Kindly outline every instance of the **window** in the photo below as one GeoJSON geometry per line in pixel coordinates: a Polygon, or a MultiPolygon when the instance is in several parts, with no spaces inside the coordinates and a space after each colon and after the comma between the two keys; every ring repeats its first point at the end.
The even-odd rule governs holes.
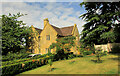
{"type": "Polygon", "coordinates": [[[46,53],[48,53],[48,48],[46,48],[46,53]]]}
{"type": "Polygon", "coordinates": [[[50,40],[50,35],[46,35],[46,40],[50,40]]]}
{"type": "Polygon", "coordinates": [[[38,38],[40,39],[40,35],[38,38]]]}
{"type": "Polygon", "coordinates": [[[47,48],[46,49],[46,53],[50,53],[49,52],[51,53],[51,49],[47,48]]]}
{"type": "Polygon", "coordinates": [[[40,53],[41,53],[40,49],[39,52],[40,53]]]}

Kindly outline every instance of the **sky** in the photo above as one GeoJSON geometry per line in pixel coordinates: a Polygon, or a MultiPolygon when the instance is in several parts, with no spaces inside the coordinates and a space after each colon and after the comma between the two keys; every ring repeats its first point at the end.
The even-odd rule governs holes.
{"type": "Polygon", "coordinates": [[[85,20],[84,22],[81,18],[78,17],[81,15],[86,12],[84,8],[85,7],[80,7],[80,2],[2,2],[2,13],[0,13],[1,14],[9,15],[8,14],[8,13],[15,14],[17,14],[19,12],[23,14],[28,14],[18,19],[24,21],[25,24],[26,22],[26,26],[30,26],[33,25],[33,26],[38,28],[43,29],[44,26],[43,21],[46,18],[48,18],[50,24],[51,24],[57,27],[62,27],[73,26],[75,24],[77,24],[77,26],[80,34],[83,28],[81,27],[85,24],[85,20]]]}

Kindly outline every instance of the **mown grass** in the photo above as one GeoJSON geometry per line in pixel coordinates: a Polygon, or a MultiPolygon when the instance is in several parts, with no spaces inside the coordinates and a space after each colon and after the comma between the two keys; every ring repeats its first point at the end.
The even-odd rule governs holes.
{"type": "Polygon", "coordinates": [[[118,72],[118,56],[116,55],[106,55],[108,56],[103,56],[101,59],[104,61],[101,63],[96,63],[93,61],[97,59],[96,58],[95,56],[90,56],[75,58],[68,60],[64,60],[53,62],[53,66],[54,70],[53,71],[49,71],[50,67],[49,65],[45,65],[41,67],[37,68],[33,70],[27,71],[20,74],[18,75],[25,74],[117,74],[118,72]]]}

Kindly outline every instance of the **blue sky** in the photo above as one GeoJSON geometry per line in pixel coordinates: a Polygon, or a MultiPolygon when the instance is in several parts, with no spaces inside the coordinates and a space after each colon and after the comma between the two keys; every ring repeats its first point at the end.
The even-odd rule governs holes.
{"type": "Polygon", "coordinates": [[[80,33],[82,29],[82,27],[85,23],[85,21],[83,21],[83,20],[79,18],[79,16],[86,12],[84,8],[85,7],[80,7],[80,2],[3,2],[2,5],[2,14],[6,14],[7,15],[8,13],[15,14],[18,12],[20,12],[24,14],[29,14],[20,18],[19,19],[19,20],[23,20],[26,24],[26,26],[28,26],[35,25],[33,26],[39,28],[43,29],[44,26],[43,21],[46,18],[48,18],[50,23],[51,24],[58,27],[64,27],[71,26],[75,24],[77,24],[77,26],[80,33]]]}

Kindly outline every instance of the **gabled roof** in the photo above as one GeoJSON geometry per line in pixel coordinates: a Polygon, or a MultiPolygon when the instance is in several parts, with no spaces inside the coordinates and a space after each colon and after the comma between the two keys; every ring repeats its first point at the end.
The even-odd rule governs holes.
{"type": "Polygon", "coordinates": [[[60,29],[61,28],[56,27],[52,25],[51,25],[59,35],[62,35],[62,33],[60,29]]]}
{"type": "Polygon", "coordinates": [[[63,36],[67,36],[72,35],[72,33],[74,26],[68,26],[70,27],[66,27],[60,28],[61,31],[63,36]]]}
{"type": "Polygon", "coordinates": [[[37,32],[38,30],[39,35],[42,31],[42,29],[35,28],[36,30],[37,32]]]}
{"type": "Polygon", "coordinates": [[[72,35],[72,33],[74,26],[65,27],[61,28],[56,27],[52,25],[51,25],[56,31],[59,35],[63,36],[67,36],[72,35]]]}
{"type": "MultiPolygon", "coordinates": [[[[63,36],[67,36],[72,35],[72,33],[74,26],[65,27],[59,28],[55,26],[51,25],[53,28],[58,34],[58,35],[63,36]]],[[[40,29],[33,27],[37,30],[35,31],[38,31],[39,35],[42,31],[42,29],[40,29]]]]}

